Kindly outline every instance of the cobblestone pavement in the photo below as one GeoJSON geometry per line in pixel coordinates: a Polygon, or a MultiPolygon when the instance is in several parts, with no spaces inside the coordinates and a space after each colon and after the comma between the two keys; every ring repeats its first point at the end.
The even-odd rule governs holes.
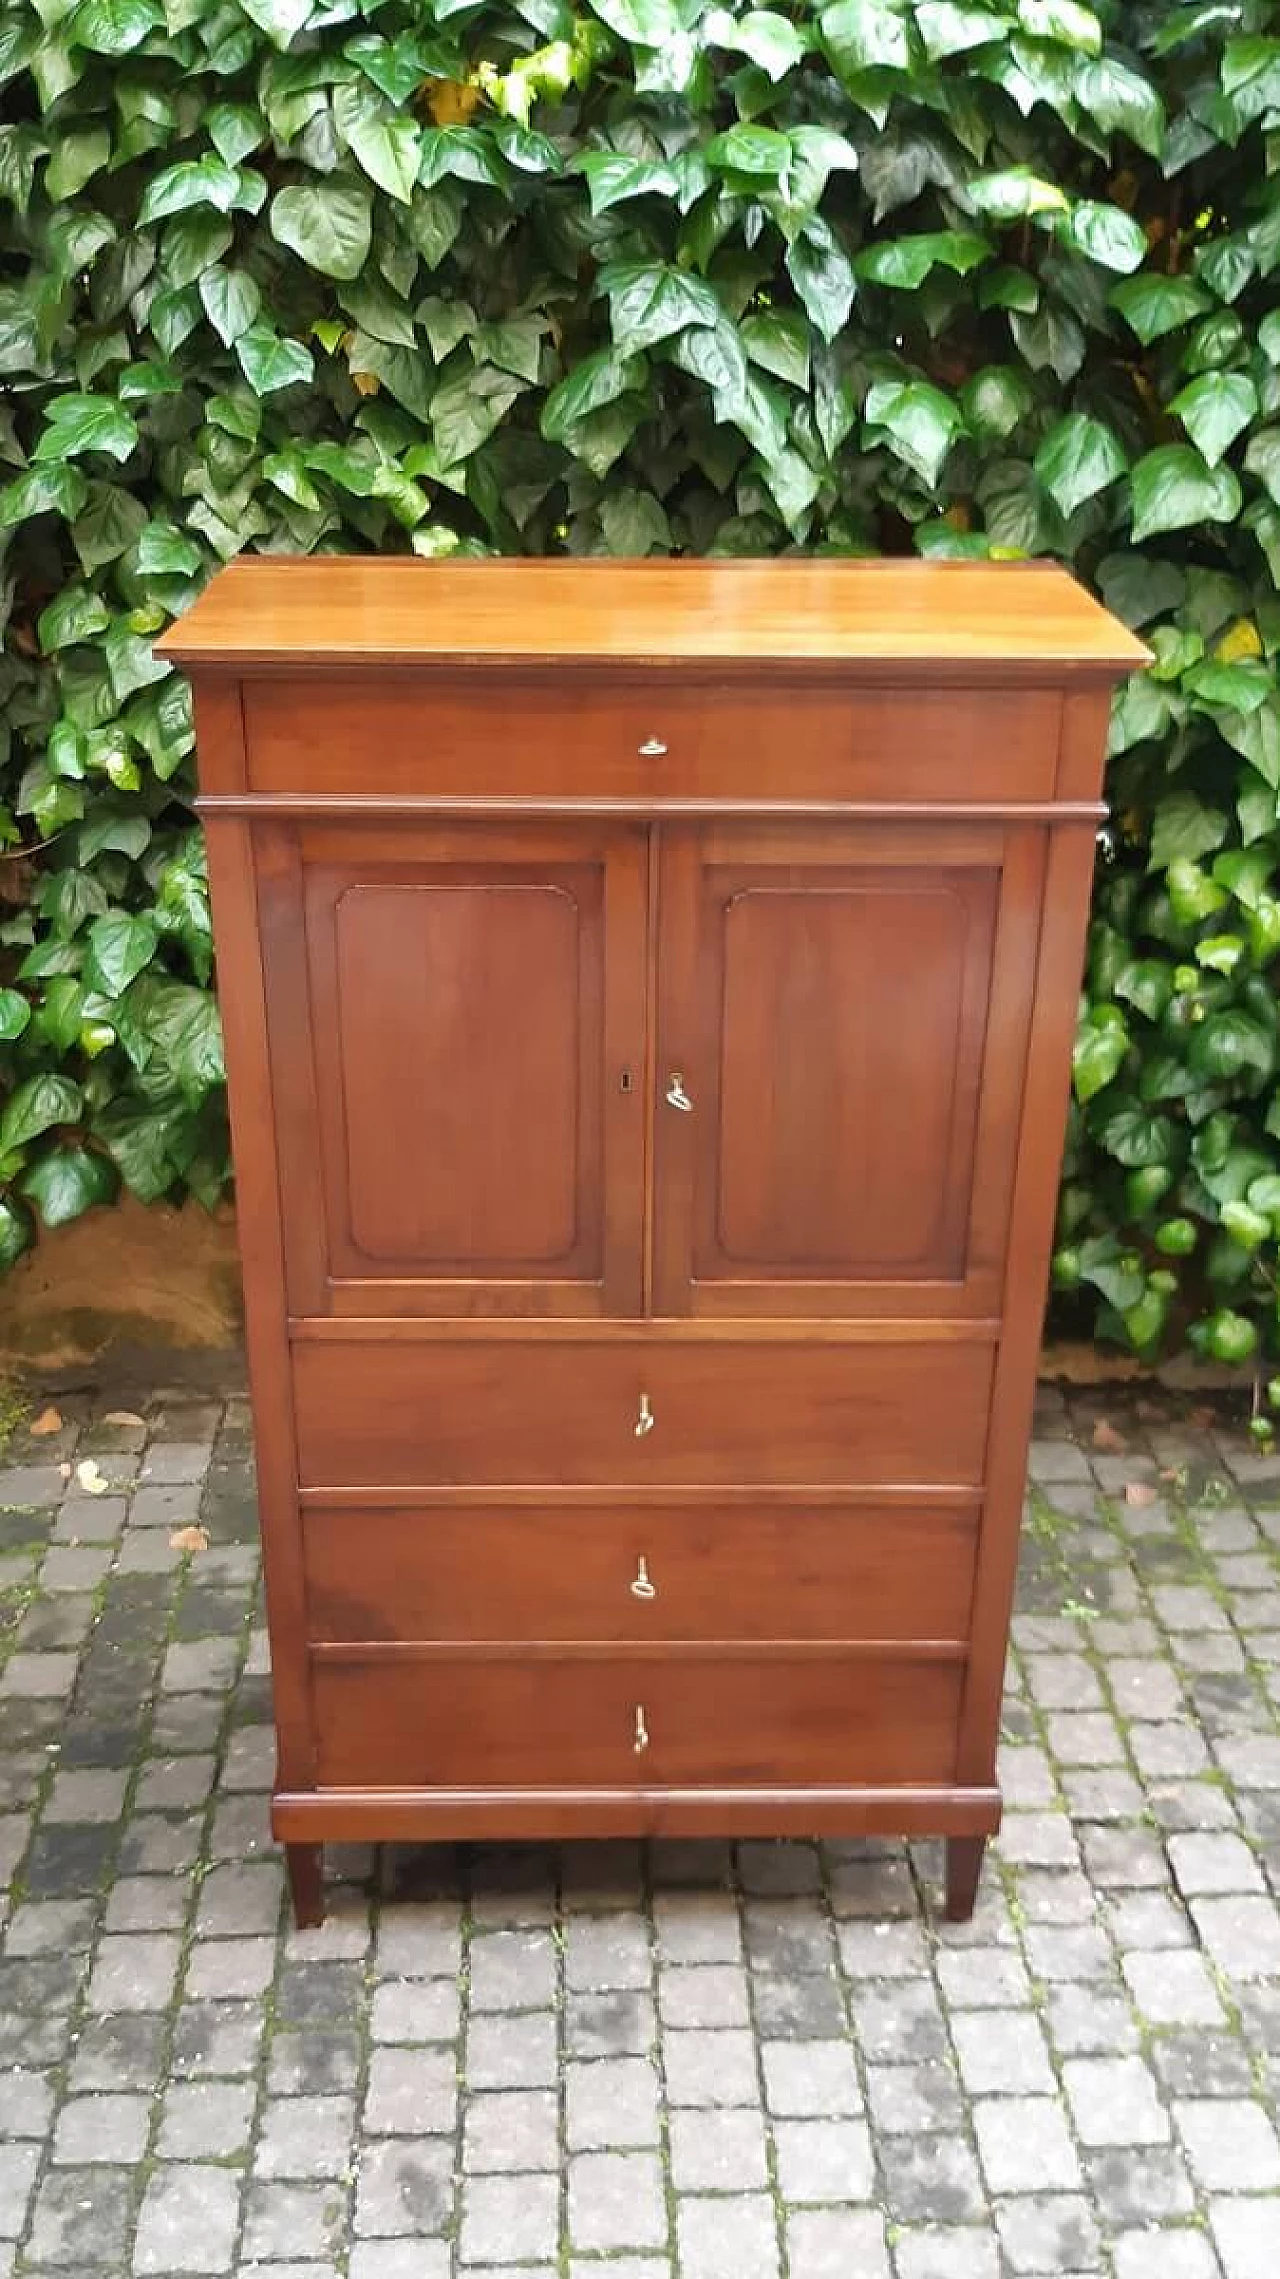
{"type": "Polygon", "coordinates": [[[105,1423],[108,1395],[66,1403],[56,1438],[16,1431],[0,1464],[0,1860],[13,1888],[0,1946],[0,2274],[270,2273],[274,2279],[672,2279],[1278,2279],[1280,2253],[1280,1470],[1201,1412],[1044,1396],[1003,1751],[1008,1815],[972,1926],[938,1926],[934,1846],[742,1843],[331,1855],[330,1921],[321,1932],[291,1932],[265,1814],[273,1745],[244,1404],[156,1398],[141,1423],[105,1423]],[[199,1520],[210,1547],[184,1552],[170,1538],[199,1520]],[[86,1493],[75,1468],[91,1458],[107,1490],[86,1493]]]}

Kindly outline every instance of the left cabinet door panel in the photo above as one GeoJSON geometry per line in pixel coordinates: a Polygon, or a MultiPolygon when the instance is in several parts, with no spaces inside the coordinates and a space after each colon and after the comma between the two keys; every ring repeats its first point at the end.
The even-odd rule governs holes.
{"type": "Polygon", "coordinates": [[[294,1315],[587,1316],[642,1310],[647,836],[641,827],[530,822],[258,825],[258,871],[290,1310],[294,1315]]]}

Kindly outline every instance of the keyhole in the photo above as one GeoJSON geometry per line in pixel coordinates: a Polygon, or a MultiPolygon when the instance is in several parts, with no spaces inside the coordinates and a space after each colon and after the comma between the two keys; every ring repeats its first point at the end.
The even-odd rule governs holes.
{"type": "Polygon", "coordinates": [[[619,1089],[624,1094],[630,1094],[633,1090],[634,1079],[631,1069],[624,1069],[621,1073],[619,1081],[619,1089]]]}

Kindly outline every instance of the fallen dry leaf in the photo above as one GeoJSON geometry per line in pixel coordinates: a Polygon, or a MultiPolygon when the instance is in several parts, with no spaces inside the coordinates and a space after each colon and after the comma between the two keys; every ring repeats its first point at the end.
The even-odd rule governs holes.
{"type": "Polygon", "coordinates": [[[1137,1507],[1146,1507],[1158,1502],[1158,1490],[1146,1482],[1132,1481],[1125,1486],[1125,1500],[1129,1505],[1137,1507]]]}
{"type": "Polygon", "coordinates": [[[76,1465],[76,1479],[83,1492],[94,1496],[106,1494],[109,1484],[94,1459],[85,1459],[76,1465]]]}
{"type": "Polygon", "coordinates": [[[32,1437],[46,1437],[57,1433],[62,1429],[63,1419],[60,1411],[55,1406],[48,1406],[39,1413],[29,1428],[32,1437]]]}
{"type": "Polygon", "coordinates": [[[169,1537],[169,1547],[187,1552],[199,1552],[209,1547],[209,1537],[204,1528],[196,1523],[176,1530],[169,1537]]]}
{"type": "Polygon", "coordinates": [[[145,1428],[145,1420],[137,1413],[122,1409],[108,1412],[102,1420],[106,1425],[116,1427],[132,1427],[145,1428]]]}
{"type": "Polygon", "coordinates": [[[1095,1425],[1092,1437],[1094,1449],[1115,1454],[1126,1452],[1128,1444],[1124,1436],[1105,1418],[1100,1418],[1095,1425]]]}
{"type": "Polygon", "coordinates": [[[69,1461],[64,1461],[58,1465],[59,1474],[62,1479],[67,1480],[71,1478],[72,1467],[69,1461]]]}

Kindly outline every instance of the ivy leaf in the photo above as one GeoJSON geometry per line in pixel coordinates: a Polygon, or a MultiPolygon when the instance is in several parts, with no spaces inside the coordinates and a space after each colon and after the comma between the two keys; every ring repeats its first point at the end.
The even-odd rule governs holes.
{"type": "Polygon", "coordinates": [[[54,1073],[40,1073],[20,1083],[10,1095],[0,1116],[0,1154],[6,1154],[25,1145],[54,1126],[76,1124],[81,1112],[83,1097],[80,1085],[68,1077],[54,1073]]]}
{"type": "Polygon", "coordinates": [[[915,10],[916,25],[923,41],[930,62],[1008,38],[1008,20],[982,7],[953,4],[953,0],[922,0],[915,10]]]}
{"type": "Polygon", "coordinates": [[[1034,471],[1064,516],[1069,517],[1085,502],[1124,474],[1127,464],[1122,447],[1109,427],[1083,413],[1071,413],[1055,424],[1036,453],[1034,471]]]}
{"type": "Polygon", "coordinates": [[[671,167],[653,161],[636,159],[617,152],[587,152],[577,164],[587,181],[592,213],[598,215],[637,196],[652,194],[671,200],[676,196],[677,180],[671,167]]]}
{"type": "Polygon", "coordinates": [[[245,271],[227,269],[218,263],[204,272],[199,282],[200,298],[210,322],[224,344],[229,346],[253,324],[261,308],[261,292],[256,280],[245,271]]]}
{"type": "Polygon", "coordinates": [[[1126,280],[1112,289],[1111,300],[1141,341],[1146,345],[1181,327],[1210,308],[1211,302],[1203,287],[1190,278],[1147,273],[1126,280]]]}
{"type": "Polygon", "coordinates": [[[1136,221],[1119,206],[1094,201],[1082,201],[1073,206],[1061,226],[1063,237],[1077,250],[1107,269],[1127,273],[1140,267],[1148,251],[1146,237],[1136,221]]]}
{"type": "Polygon", "coordinates": [[[417,129],[410,120],[391,111],[369,84],[356,81],[337,85],[333,92],[333,113],[336,130],[363,170],[387,194],[407,205],[411,199],[422,155],[422,144],[417,129]]]}
{"type": "Polygon", "coordinates": [[[1227,832],[1227,819],[1219,810],[1206,807],[1191,791],[1176,791],[1162,798],[1155,809],[1150,852],[1150,869],[1160,871],[1179,861],[1194,862],[1198,857],[1220,846],[1227,832]]]}
{"type": "Polygon", "coordinates": [[[887,382],[874,383],[868,394],[863,412],[869,427],[883,429],[895,450],[932,488],[962,424],[958,406],[941,391],[926,382],[887,382]]]}
{"type": "Polygon", "coordinates": [[[1132,477],[1134,508],[1133,538],[1136,544],[1162,531],[1193,527],[1206,523],[1234,521],[1240,511],[1242,499],[1238,478],[1225,466],[1211,468],[1197,450],[1185,445],[1164,445],[1144,455],[1134,467],[1132,477]]]}
{"type": "Polygon", "coordinates": [[[64,29],[67,43],[109,57],[122,57],[142,45],[150,33],[163,25],[162,11],[154,0],[81,0],[81,4],[72,11],[64,29]]]}
{"type": "Polygon", "coordinates": [[[974,177],[966,186],[967,201],[980,213],[998,222],[1008,222],[1046,213],[1065,213],[1068,209],[1068,199],[1059,187],[1034,175],[1029,168],[1017,168],[974,177]]]}
{"type": "Polygon", "coordinates": [[[796,315],[782,312],[761,312],[748,315],[741,326],[742,343],[752,361],[798,388],[807,389],[810,375],[810,334],[806,322],[796,315]]]}
{"type": "Polygon", "coordinates": [[[71,394],[55,398],[45,408],[46,425],[33,452],[34,461],[63,461],[90,451],[102,452],[120,461],[127,459],[137,444],[139,431],[135,418],[117,402],[106,396],[71,394]]]}
{"type": "Polygon", "coordinates": [[[785,257],[785,268],[806,311],[824,341],[831,343],[847,324],[856,289],[852,264],[828,223],[819,216],[813,216],[788,248],[785,257]]]}
{"type": "Polygon", "coordinates": [[[156,951],[158,936],[154,919],[146,912],[136,914],[115,910],[97,919],[89,929],[86,977],[92,987],[111,999],[117,998],[150,962],[156,951]]]}
{"type": "Polygon", "coordinates": [[[824,46],[839,76],[847,78],[878,67],[906,71],[911,59],[903,14],[886,0],[836,0],[836,5],[824,8],[819,20],[824,46]]]}
{"type": "Polygon", "coordinates": [[[975,437],[1003,439],[1013,431],[1031,408],[1034,399],[1032,390],[1023,373],[1014,367],[989,366],[975,374],[966,382],[960,397],[961,409],[968,429],[975,437]]]}
{"type": "Polygon", "coordinates": [[[0,1196],[0,1273],[8,1272],[22,1254],[30,1247],[34,1237],[34,1228],[30,1214],[16,1198],[9,1196],[0,1196]]]}
{"type": "Polygon", "coordinates": [[[1103,42],[1102,28],[1096,13],[1074,0],[1018,0],[1018,20],[1023,30],[1036,39],[1056,42],[1092,56],[1099,55],[1103,42]]]}
{"type": "Polygon", "coordinates": [[[37,628],[41,649],[46,654],[91,639],[106,628],[110,616],[100,595],[84,587],[68,586],[41,613],[37,628]]]}
{"type": "Polygon", "coordinates": [[[614,342],[621,353],[634,354],[693,325],[715,325],[721,306],[713,289],[699,278],[671,266],[649,263],[617,263],[606,266],[599,274],[598,289],[608,295],[614,342]]]}
{"type": "Polygon", "coordinates": [[[1163,101],[1149,81],[1112,57],[1101,57],[1082,66],[1075,81],[1076,97],[1105,133],[1121,132],[1151,156],[1160,157],[1167,127],[1163,101]]]}
{"type": "Polygon", "coordinates": [[[7,1043],[16,1041],[28,1027],[31,1017],[31,1006],[29,1000],[19,991],[6,987],[0,989],[0,1042],[7,1043]]]}
{"type": "Polygon", "coordinates": [[[234,341],[235,354],[254,394],[261,397],[287,387],[308,382],[314,377],[314,363],[310,353],[302,343],[278,336],[268,324],[255,324],[234,341]]]}
{"type": "Polygon", "coordinates": [[[1078,1031],[1073,1045],[1072,1064],[1072,1080],[1076,1097],[1083,1105],[1114,1080],[1125,1060],[1129,1045],[1128,1033],[1121,1016],[1114,1021],[1100,1027],[1087,1022],[1078,1031]]]}
{"type": "Polygon", "coordinates": [[[327,276],[344,281],[359,278],[368,260],[372,236],[372,206],[369,192],[357,184],[331,181],[280,190],[269,209],[272,235],[307,264],[327,276]]]}
{"type": "Polygon", "coordinates": [[[802,60],[807,48],[805,37],[788,18],[771,10],[754,8],[737,18],[724,8],[715,8],[708,14],[703,27],[705,37],[714,45],[744,54],[776,83],[802,60]]]}
{"type": "Polygon", "coordinates": [[[856,258],[855,269],[860,277],[905,290],[917,290],[936,265],[943,264],[962,276],[991,255],[990,241],[970,232],[933,232],[887,240],[868,248],[856,258]]]}
{"type": "Polygon", "coordinates": [[[81,1145],[54,1147],[42,1153],[24,1173],[20,1183],[22,1193],[36,1204],[45,1227],[54,1228],[71,1222],[91,1206],[113,1201],[118,1185],[118,1175],[109,1157],[81,1145]]]}
{"type": "Polygon", "coordinates": [[[1258,397],[1252,381],[1244,374],[1215,372],[1193,381],[1173,398],[1169,409],[1179,417],[1208,465],[1215,468],[1229,447],[1258,413],[1258,397]]]}
{"type": "Polygon", "coordinates": [[[619,38],[632,47],[659,48],[680,36],[685,28],[671,0],[591,0],[593,11],[619,38]]]}
{"type": "Polygon", "coordinates": [[[216,157],[207,157],[199,161],[181,161],[154,177],[148,185],[139,210],[139,221],[143,224],[193,208],[211,206],[221,213],[229,212],[236,203],[240,182],[238,172],[216,157]]]}
{"type": "Polygon", "coordinates": [[[305,27],[311,17],[313,0],[238,0],[244,12],[280,50],[287,48],[297,33],[305,27]]]}

